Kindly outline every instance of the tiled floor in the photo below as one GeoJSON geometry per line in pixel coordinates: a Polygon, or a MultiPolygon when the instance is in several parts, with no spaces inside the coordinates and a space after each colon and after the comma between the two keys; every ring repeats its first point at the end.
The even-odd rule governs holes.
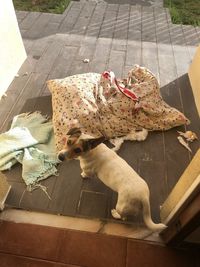
{"type": "MultiPolygon", "coordinates": [[[[51,98],[45,83],[48,79],[65,77],[74,74],[92,71],[100,73],[106,69],[112,69],[118,77],[122,77],[135,63],[144,65],[154,72],[161,85],[161,92],[165,101],[186,114],[192,122],[188,129],[192,129],[199,134],[199,119],[186,72],[193,56],[196,47],[199,43],[200,33],[199,29],[191,26],[173,25],[170,19],[168,10],[163,7],[122,4],[113,4],[109,1],[90,1],[71,2],[68,8],[62,15],[25,12],[16,12],[21,32],[28,56],[19,72],[19,76],[14,79],[7,92],[7,96],[1,100],[0,111],[0,132],[6,131],[13,116],[23,111],[30,111],[39,110],[45,114],[51,115],[51,98]],[[82,63],[84,58],[90,58],[89,64],[82,63]]],[[[81,217],[94,217],[104,219],[111,219],[110,210],[115,204],[117,195],[107,188],[99,180],[90,180],[83,182],[80,177],[80,171],[78,162],[73,161],[59,166],[59,177],[52,177],[43,182],[47,188],[52,200],[48,199],[44,192],[37,190],[31,193],[26,191],[21,178],[21,170],[19,166],[15,166],[12,170],[6,173],[12,189],[7,200],[7,205],[18,208],[81,217]]],[[[188,164],[199,146],[198,141],[192,145],[193,152],[191,156],[176,140],[176,128],[164,133],[160,132],[150,133],[146,141],[141,143],[125,143],[119,153],[136,170],[143,176],[150,186],[152,214],[155,221],[159,221],[159,208],[188,164]]],[[[142,221],[140,217],[130,219],[137,227],[142,221]]]]}
{"type": "Polygon", "coordinates": [[[129,267],[138,266],[143,267],[147,266],[168,267],[175,267],[179,266],[186,267],[195,267],[199,266],[199,255],[197,251],[185,251],[159,246],[158,244],[144,243],[140,241],[100,234],[60,229],[43,226],[11,223],[12,222],[2,222],[0,225],[0,251],[1,267],[59,267],[63,266],[70,267],[74,266],[85,267],[103,267],[107,266],[124,267],[129,267]]]}

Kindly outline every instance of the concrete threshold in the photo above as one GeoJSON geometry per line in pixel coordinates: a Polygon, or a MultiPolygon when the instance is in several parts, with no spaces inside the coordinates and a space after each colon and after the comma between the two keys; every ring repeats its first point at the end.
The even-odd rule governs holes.
{"type": "Polygon", "coordinates": [[[158,233],[153,233],[144,226],[136,226],[132,224],[126,224],[115,222],[111,222],[104,220],[96,219],[80,218],[67,216],[55,215],[38,212],[29,211],[14,209],[6,209],[0,213],[0,221],[8,221],[16,223],[30,224],[53,227],[65,229],[72,230],[84,231],[92,233],[99,233],[116,236],[124,237],[132,239],[137,239],[144,240],[161,244],[164,244],[158,233]]]}

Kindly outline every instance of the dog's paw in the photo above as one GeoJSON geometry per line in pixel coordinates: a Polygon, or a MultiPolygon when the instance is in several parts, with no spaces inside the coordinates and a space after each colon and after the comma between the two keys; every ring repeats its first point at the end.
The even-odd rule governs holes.
{"type": "Polygon", "coordinates": [[[148,134],[148,130],[147,130],[143,128],[141,131],[137,132],[136,133],[136,140],[138,141],[142,141],[146,139],[148,134]]]}
{"type": "Polygon", "coordinates": [[[114,209],[113,210],[112,208],[111,213],[113,217],[113,218],[117,219],[121,219],[121,215],[114,209]]]}
{"type": "Polygon", "coordinates": [[[116,152],[117,151],[119,150],[124,141],[123,137],[119,138],[117,138],[111,139],[109,140],[112,145],[113,145],[115,146],[111,149],[116,152]]]}
{"type": "Polygon", "coordinates": [[[125,136],[125,140],[129,140],[134,141],[134,140],[138,141],[142,141],[146,139],[148,134],[148,130],[147,130],[143,128],[141,129],[143,130],[137,131],[133,131],[127,135],[125,136]]]}

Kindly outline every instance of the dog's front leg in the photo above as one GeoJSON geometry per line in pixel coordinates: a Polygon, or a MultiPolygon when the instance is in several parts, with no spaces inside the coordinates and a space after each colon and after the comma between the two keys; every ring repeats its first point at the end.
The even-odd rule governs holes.
{"type": "Polygon", "coordinates": [[[86,165],[81,161],[80,160],[80,165],[82,173],[81,171],[81,177],[85,179],[85,178],[89,178],[90,176],[90,178],[94,176],[94,175],[90,169],[91,168],[86,167],[88,166],[86,165]]]}
{"type": "Polygon", "coordinates": [[[88,178],[92,178],[94,175],[94,173],[87,171],[86,171],[82,169],[81,176],[83,179],[88,178]]]}
{"type": "Polygon", "coordinates": [[[84,180],[84,178],[88,178],[89,176],[83,171],[81,172],[81,176],[84,180]]]}

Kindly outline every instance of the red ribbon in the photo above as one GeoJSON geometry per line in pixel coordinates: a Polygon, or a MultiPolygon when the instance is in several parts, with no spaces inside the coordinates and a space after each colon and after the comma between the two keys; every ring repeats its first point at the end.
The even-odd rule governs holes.
{"type": "Polygon", "coordinates": [[[106,79],[110,80],[111,84],[112,83],[114,82],[118,89],[126,96],[131,99],[135,101],[139,101],[138,97],[130,90],[128,88],[120,86],[116,78],[114,73],[109,71],[106,71],[102,73],[102,76],[106,79]]]}

